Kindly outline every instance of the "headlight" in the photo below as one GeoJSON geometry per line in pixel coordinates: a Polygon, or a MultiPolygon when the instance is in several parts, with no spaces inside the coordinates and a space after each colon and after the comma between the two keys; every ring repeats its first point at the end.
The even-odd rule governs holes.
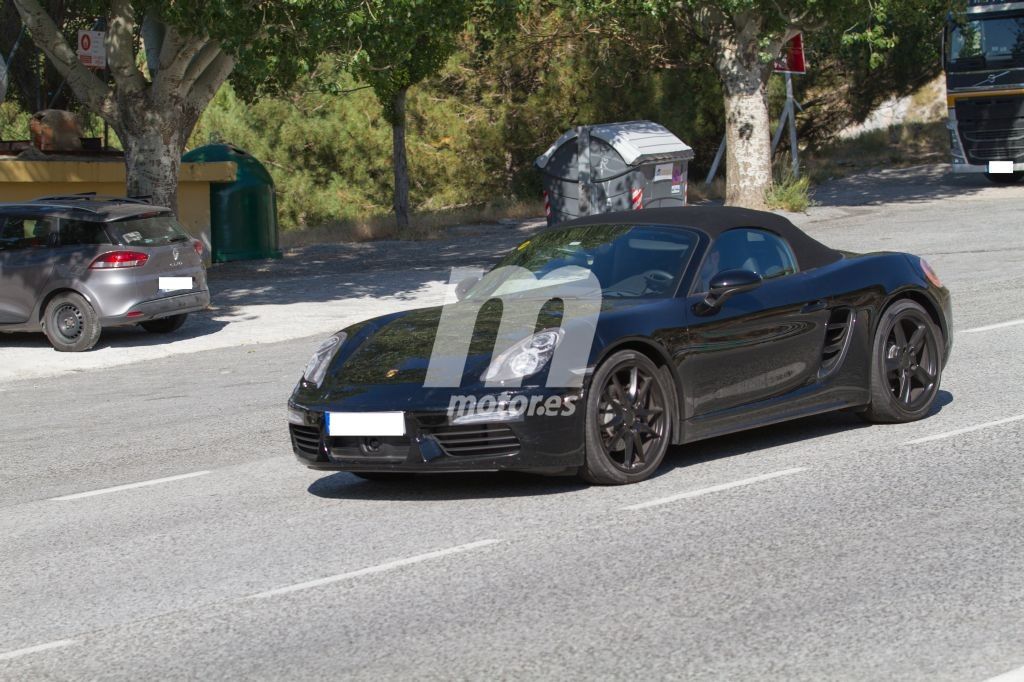
{"type": "Polygon", "coordinates": [[[541,331],[512,346],[493,359],[490,365],[482,377],[483,381],[493,383],[525,378],[540,371],[550,362],[556,348],[564,336],[563,329],[554,329],[541,331]]]}
{"type": "Polygon", "coordinates": [[[347,336],[344,332],[340,332],[325,340],[314,353],[304,369],[303,379],[319,388],[323,381],[328,367],[337,350],[345,340],[347,336]]]}

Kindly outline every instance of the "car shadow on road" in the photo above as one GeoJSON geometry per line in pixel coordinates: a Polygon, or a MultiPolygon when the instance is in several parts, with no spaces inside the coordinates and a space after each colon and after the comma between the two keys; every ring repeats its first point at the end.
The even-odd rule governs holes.
{"type": "Polygon", "coordinates": [[[888,169],[859,173],[845,178],[824,182],[815,189],[813,198],[816,205],[834,207],[862,206],[883,203],[929,201],[965,196],[989,189],[1006,192],[1008,196],[1020,196],[1023,188],[1010,185],[1000,186],[992,183],[982,174],[953,174],[946,165],[930,165],[898,169],[888,169]]]}
{"type": "MultiPolygon", "coordinates": [[[[385,481],[365,480],[347,472],[338,472],[318,479],[308,487],[308,493],[325,499],[426,501],[537,496],[576,492],[590,486],[575,477],[551,477],[515,472],[426,474],[385,481]]],[[[844,411],[814,416],[670,448],[662,465],[653,477],[661,476],[676,469],[787,445],[793,445],[846,432],[875,427],[852,412],[844,411]]],[[[951,392],[940,390],[929,416],[937,414],[954,400],[951,392]]]]}
{"type": "MultiPolygon", "coordinates": [[[[165,345],[169,343],[199,338],[216,333],[228,325],[228,321],[218,320],[203,313],[193,313],[181,328],[173,332],[164,334],[156,334],[148,332],[136,325],[106,328],[102,332],[99,340],[92,350],[129,348],[165,345]]],[[[43,349],[52,347],[43,332],[17,332],[0,334],[0,348],[34,348],[43,349]]]]}
{"type": "MultiPolygon", "coordinates": [[[[665,461],[654,476],[661,476],[675,469],[787,445],[794,445],[815,439],[868,428],[887,428],[866,421],[852,411],[842,411],[818,415],[674,447],[667,453],[665,461]]],[[[948,391],[940,390],[927,419],[937,414],[945,407],[953,402],[953,395],[948,391]]]]}
{"type": "Polygon", "coordinates": [[[360,479],[351,473],[339,472],[319,479],[309,486],[308,491],[315,496],[328,499],[412,501],[419,502],[516,497],[529,497],[574,492],[589,486],[574,476],[550,477],[518,472],[445,473],[418,475],[394,480],[378,481],[360,479]]]}

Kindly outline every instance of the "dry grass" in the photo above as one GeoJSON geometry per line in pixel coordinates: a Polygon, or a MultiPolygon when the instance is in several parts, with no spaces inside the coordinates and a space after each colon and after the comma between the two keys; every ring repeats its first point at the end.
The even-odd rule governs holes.
{"type": "Polygon", "coordinates": [[[695,181],[691,178],[687,192],[687,201],[691,204],[697,204],[709,201],[719,201],[724,200],[725,194],[725,180],[722,173],[720,173],[712,182],[710,186],[704,184],[704,180],[699,180],[695,181]]]}
{"type": "Polygon", "coordinates": [[[480,206],[466,206],[443,210],[416,213],[411,216],[409,229],[403,231],[397,227],[393,214],[378,214],[355,220],[343,221],[283,231],[280,236],[281,248],[292,248],[321,243],[358,242],[385,240],[427,240],[442,238],[448,228],[461,225],[496,223],[501,220],[521,220],[543,216],[543,206],[538,202],[518,202],[480,206]]]}
{"type": "Polygon", "coordinates": [[[864,170],[883,168],[898,168],[930,163],[947,163],[949,156],[949,138],[944,121],[914,122],[891,126],[887,129],[869,131],[855,137],[839,140],[805,156],[804,161],[813,183],[817,184],[828,180],[845,177],[864,170]]]}
{"type": "Polygon", "coordinates": [[[780,174],[781,178],[775,182],[765,195],[766,205],[771,209],[779,209],[791,212],[804,212],[814,204],[810,197],[811,189],[810,177],[805,174],[798,178],[794,177],[788,168],[780,174]]]}

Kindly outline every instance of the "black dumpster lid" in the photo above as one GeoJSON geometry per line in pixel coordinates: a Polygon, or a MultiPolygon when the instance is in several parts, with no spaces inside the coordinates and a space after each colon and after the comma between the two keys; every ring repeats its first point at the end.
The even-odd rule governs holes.
{"type": "MultiPolygon", "coordinates": [[[[628,166],[637,166],[648,162],[661,161],[689,160],[693,158],[694,152],[689,146],[661,124],[650,121],[633,121],[620,123],[611,123],[588,126],[591,135],[609,144],[622,158],[628,166]]],[[[578,134],[577,129],[571,129],[565,133],[542,155],[536,159],[535,164],[539,169],[544,169],[557,150],[566,143],[577,138],[578,134]]]]}

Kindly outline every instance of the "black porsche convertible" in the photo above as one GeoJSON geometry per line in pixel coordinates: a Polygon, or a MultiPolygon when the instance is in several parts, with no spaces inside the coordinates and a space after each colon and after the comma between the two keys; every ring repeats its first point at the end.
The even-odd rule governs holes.
{"type": "Polygon", "coordinates": [[[549,228],[519,245],[487,274],[460,281],[456,300],[449,305],[385,315],[349,327],[328,338],[312,357],[288,404],[292,448],[301,463],[315,469],[348,471],[370,479],[425,472],[518,470],[552,474],[576,473],[593,484],[622,484],[643,480],[658,468],[670,446],[834,410],[853,410],[872,422],[909,422],[929,415],[952,344],[950,294],[923,258],[903,253],[854,254],[830,249],[776,214],[725,207],[685,207],[600,215],[549,228]],[[527,311],[526,322],[509,322],[515,309],[527,311]]]}

